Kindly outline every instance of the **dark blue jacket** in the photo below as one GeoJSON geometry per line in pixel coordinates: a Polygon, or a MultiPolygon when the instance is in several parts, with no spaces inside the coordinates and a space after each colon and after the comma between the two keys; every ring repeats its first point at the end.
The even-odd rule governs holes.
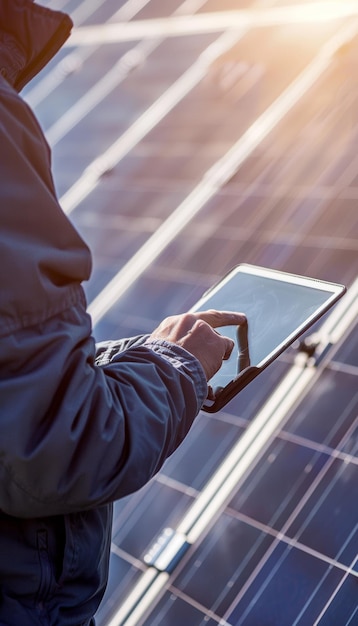
{"type": "Polygon", "coordinates": [[[4,78],[0,77],[0,462],[0,626],[52,625],[57,626],[88,624],[104,593],[107,577],[113,501],[140,488],[154,475],[186,435],[205,398],[207,388],[203,369],[194,357],[176,345],[142,338],[95,347],[81,283],[90,277],[91,259],[88,248],[62,211],[56,198],[50,170],[50,153],[42,132],[32,113],[17,92],[55,52],[69,34],[71,23],[67,16],[41,8],[26,0],[0,0],[0,68],[4,78]]]}

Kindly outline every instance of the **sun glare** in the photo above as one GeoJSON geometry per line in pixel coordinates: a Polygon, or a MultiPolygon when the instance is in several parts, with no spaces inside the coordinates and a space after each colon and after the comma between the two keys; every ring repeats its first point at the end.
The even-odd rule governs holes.
{"type": "Polygon", "coordinates": [[[312,2],[289,3],[279,6],[197,13],[189,16],[181,13],[175,16],[144,20],[133,20],[129,22],[113,22],[105,24],[75,28],[70,40],[67,45],[89,45],[110,43],[157,37],[170,37],[183,36],[214,32],[228,29],[232,30],[239,29],[263,28],[278,25],[295,25],[299,27],[305,24],[318,25],[358,17],[358,0],[324,0],[312,2]]]}

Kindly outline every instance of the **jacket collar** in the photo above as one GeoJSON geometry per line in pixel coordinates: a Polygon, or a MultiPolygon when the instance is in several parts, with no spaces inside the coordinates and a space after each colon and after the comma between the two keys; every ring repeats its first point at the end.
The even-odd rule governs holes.
{"type": "Polygon", "coordinates": [[[0,72],[18,92],[49,62],[69,36],[73,25],[72,21],[68,15],[33,3],[32,0],[0,0],[0,72]]]}

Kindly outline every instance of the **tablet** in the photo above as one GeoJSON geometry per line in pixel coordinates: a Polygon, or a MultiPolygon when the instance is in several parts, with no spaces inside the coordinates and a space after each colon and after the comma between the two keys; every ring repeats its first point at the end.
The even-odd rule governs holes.
{"type": "Polygon", "coordinates": [[[224,406],[326,312],[345,292],[346,288],[342,285],[246,264],[240,264],[232,269],[224,278],[208,291],[201,298],[191,310],[192,312],[211,309],[241,312],[246,315],[247,325],[238,327],[226,326],[215,330],[235,341],[235,347],[229,359],[224,361],[220,369],[209,382],[215,393],[215,400],[204,403],[203,410],[214,413],[224,406]]]}

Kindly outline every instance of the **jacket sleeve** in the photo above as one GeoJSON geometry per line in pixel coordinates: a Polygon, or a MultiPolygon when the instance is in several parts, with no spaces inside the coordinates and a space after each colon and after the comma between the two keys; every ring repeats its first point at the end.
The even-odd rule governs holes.
{"type": "Polygon", "coordinates": [[[22,359],[13,366],[18,370],[0,381],[0,395],[2,400],[0,430],[0,508],[8,514],[20,517],[33,517],[61,514],[88,509],[114,500],[131,493],[143,486],[160,468],[166,459],[178,446],[186,435],[205,398],[207,387],[204,373],[199,362],[189,353],[178,346],[162,341],[136,341],[126,349],[112,341],[98,357],[103,365],[95,364],[96,348],[90,333],[90,322],[84,308],[77,305],[41,326],[41,339],[34,337],[39,329],[25,330],[7,338],[8,354],[21,344],[22,359]]]}

